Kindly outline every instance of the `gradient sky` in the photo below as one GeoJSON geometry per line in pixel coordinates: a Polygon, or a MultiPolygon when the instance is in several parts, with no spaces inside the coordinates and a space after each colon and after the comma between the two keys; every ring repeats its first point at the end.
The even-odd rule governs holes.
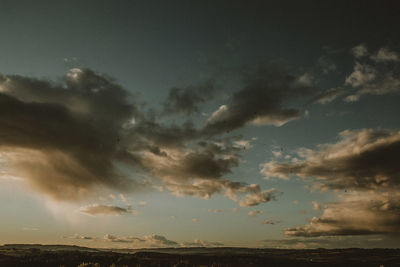
{"type": "Polygon", "coordinates": [[[263,1],[37,1],[0,0],[0,204],[0,243],[20,243],[73,244],[94,247],[136,248],[141,247],[233,246],[300,248],[327,247],[399,247],[400,221],[400,43],[398,32],[400,5],[395,1],[263,1]]]}

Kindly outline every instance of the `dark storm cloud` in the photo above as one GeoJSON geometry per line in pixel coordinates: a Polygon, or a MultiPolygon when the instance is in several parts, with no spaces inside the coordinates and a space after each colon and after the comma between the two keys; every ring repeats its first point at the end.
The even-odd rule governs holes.
{"type": "Polygon", "coordinates": [[[1,133],[0,144],[2,151],[9,151],[5,156],[15,175],[27,178],[35,187],[57,199],[76,199],[90,193],[91,189],[97,186],[105,186],[121,190],[134,187],[135,183],[118,174],[113,165],[113,161],[117,159],[124,160],[124,154],[119,145],[119,140],[123,130],[123,125],[128,122],[134,116],[140,116],[135,106],[127,102],[128,93],[112,80],[88,70],[73,69],[66,75],[64,83],[52,83],[48,81],[18,76],[3,76],[0,85],[0,127],[1,133]]]}
{"type": "Polygon", "coordinates": [[[105,205],[98,204],[94,204],[92,205],[85,206],[80,208],[80,212],[91,215],[116,215],[131,214],[135,214],[138,212],[129,208],[131,207],[125,208],[117,206],[105,205]]]}
{"type": "Polygon", "coordinates": [[[274,162],[266,163],[263,167],[262,171],[266,176],[271,177],[276,176],[287,180],[292,173],[304,178],[314,177],[316,180],[316,186],[324,189],[343,189],[366,190],[384,187],[385,188],[396,187],[400,187],[400,166],[397,160],[397,156],[400,152],[400,131],[380,130],[364,129],[362,130],[347,130],[340,133],[340,140],[336,143],[319,145],[316,150],[304,149],[299,150],[299,159],[293,162],[286,163],[274,162]]]}
{"type": "Polygon", "coordinates": [[[261,67],[256,71],[246,75],[243,82],[243,87],[232,95],[229,99],[227,103],[221,106],[209,117],[207,122],[202,130],[205,135],[213,135],[234,130],[245,126],[250,123],[261,125],[271,125],[280,126],[292,120],[299,119],[302,115],[301,109],[290,106],[296,106],[293,102],[298,99],[309,95],[314,91],[309,85],[297,77],[286,72],[277,67],[269,66],[267,67],[261,67]]]}
{"type": "Polygon", "coordinates": [[[215,88],[214,87],[213,81],[209,81],[204,84],[199,86],[190,86],[185,88],[181,88],[175,87],[170,89],[167,99],[164,101],[162,114],[168,115],[171,114],[182,113],[187,115],[191,115],[199,112],[199,105],[211,99],[214,93],[215,88]]]}
{"type": "MultiPolygon", "coordinates": [[[[1,159],[6,162],[8,174],[25,178],[36,188],[56,199],[63,200],[76,200],[96,194],[98,188],[103,188],[121,191],[141,190],[146,186],[150,186],[150,181],[140,182],[120,173],[116,167],[116,163],[123,163],[160,181],[162,186],[175,195],[190,195],[209,199],[214,193],[222,193],[237,202],[239,194],[247,194],[241,205],[254,205],[270,201],[259,186],[230,181],[223,176],[230,173],[233,168],[238,166],[243,149],[251,147],[250,142],[237,136],[220,139],[204,139],[204,131],[196,129],[190,121],[179,125],[159,123],[156,113],[139,111],[130,94],[111,78],[93,72],[87,69],[72,69],[59,83],[19,76],[1,76],[0,87],[0,133],[1,159]]],[[[98,205],[84,208],[87,213],[119,214],[128,213],[126,209],[98,205]]]]}

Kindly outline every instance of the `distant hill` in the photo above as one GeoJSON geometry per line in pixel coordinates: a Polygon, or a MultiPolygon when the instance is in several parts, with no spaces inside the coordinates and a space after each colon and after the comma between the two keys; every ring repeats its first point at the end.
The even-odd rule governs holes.
{"type": "Polygon", "coordinates": [[[100,250],[92,248],[84,247],[73,245],[52,245],[32,244],[5,244],[2,246],[0,246],[0,250],[4,249],[9,250],[15,249],[16,250],[23,250],[36,249],[48,251],[76,251],[95,252],[99,252],[100,250]]]}

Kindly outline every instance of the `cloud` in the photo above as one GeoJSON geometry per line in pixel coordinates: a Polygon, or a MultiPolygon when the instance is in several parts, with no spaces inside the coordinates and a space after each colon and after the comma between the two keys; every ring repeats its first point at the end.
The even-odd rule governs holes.
{"type": "Polygon", "coordinates": [[[58,83],[15,75],[0,76],[0,130],[2,134],[0,145],[2,156],[6,159],[9,173],[26,178],[34,187],[56,199],[71,200],[86,196],[96,187],[102,186],[120,190],[131,189],[141,186],[118,173],[113,164],[114,160],[125,160],[123,152],[120,148],[119,139],[122,134],[122,125],[134,116],[139,115],[136,105],[127,103],[128,93],[113,80],[86,69],[73,69],[65,77],[63,83],[58,83]]]}
{"type": "Polygon", "coordinates": [[[128,131],[125,134],[124,144],[129,147],[129,151],[134,152],[140,152],[141,150],[145,150],[155,154],[160,153],[160,147],[166,147],[170,148],[181,147],[190,141],[201,138],[201,136],[195,128],[192,123],[188,122],[181,125],[172,124],[166,125],[161,124],[151,115],[147,115],[134,123],[134,125],[130,126],[128,131]]]}
{"type": "Polygon", "coordinates": [[[178,113],[182,113],[187,115],[191,115],[200,111],[198,105],[203,103],[211,99],[213,95],[215,90],[214,86],[213,81],[209,81],[199,86],[191,86],[184,88],[179,88],[175,87],[170,89],[168,95],[167,99],[164,101],[162,115],[169,115],[178,113]]]}
{"type": "MultiPolygon", "coordinates": [[[[256,194],[262,194],[259,186],[246,184],[241,182],[231,182],[223,176],[230,173],[232,168],[238,166],[240,158],[240,153],[244,147],[248,147],[251,145],[246,141],[230,137],[224,139],[213,141],[204,141],[198,142],[198,146],[188,148],[179,146],[171,147],[160,147],[156,154],[149,151],[140,151],[141,163],[144,168],[148,169],[149,173],[161,180],[164,186],[168,191],[177,196],[181,196],[188,195],[208,199],[215,193],[223,193],[232,200],[237,201],[238,195],[247,193],[256,194]]],[[[258,203],[254,203],[254,205],[264,202],[268,200],[262,200],[260,195],[258,203]]]]}
{"type": "Polygon", "coordinates": [[[313,206],[313,210],[321,210],[322,208],[321,204],[320,203],[316,201],[312,201],[313,206]]]}
{"type": "Polygon", "coordinates": [[[249,217],[257,217],[255,216],[259,215],[263,214],[263,211],[257,210],[251,210],[253,211],[249,211],[248,214],[249,217]]]}
{"type": "Polygon", "coordinates": [[[234,141],[234,145],[236,148],[243,149],[250,149],[252,146],[250,141],[248,140],[237,140],[239,141],[234,141]]]}
{"type": "Polygon", "coordinates": [[[356,62],[356,64],[352,73],[346,78],[345,83],[347,85],[349,85],[353,87],[357,87],[364,86],[376,78],[377,74],[377,72],[375,68],[369,65],[363,64],[356,62]]]}
{"type": "Polygon", "coordinates": [[[145,201],[140,201],[139,204],[139,206],[143,207],[147,206],[148,203],[145,201]]]}
{"type": "Polygon", "coordinates": [[[360,45],[353,47],[351,51],[354,56],[354,57],[359,58],[363,57],[367,55],[368,55],[368,50],[366,46],[362,44],[361,43],[360,45]]]}
{"type": "Polygon", "coordinates": [[[216,179],[220,178],[225,174],[230,173],[231,168],[238,166],[240,156],[237,152],[240,150],[227,142],[221,145],[207,142],[201,142],[199,149],[179,149],[181,148],[171,149],[165,148],[161,150],[162,154],[158,155],[148,155],[146,158],[147,162],[143,162],[143,165],[153,167],[152,173],[157,176],[164,177],[169,177],[172,179],[178,179],[184,177],[194,177],[208,179],[216,179]]]}
{"type": "Polygon", "coordinates": [[[284,153],[280,150],[276,151],[278,150],[272,150],[271,152],[274,158],[278,158],[282,156],[283,154],[284,153]]]}
{"type": "MultiPolygon", "coordinates": [[[[307,249],[328,248],[332,249],[343,248],[353,248],[357,247],[370,248],[378,248],[376,247],[387,248],[388,246],[388,240],[384,239],[380,235],[374,236],[367,236],[369,237],[359,236],[331,236],[309,237],[290,237],[283,239],[275,239],[277,240],[270,239],[259,241],[263,246],[269,248],[292,249],[307,249]]],[[[393,247],[396,247],[395,242],[393,247]]]]}
{"type": "Polygon", "coordinates": [[[91,205],[85,206],[80,208],[80,212],[91,215],[114,215],[133,214],[137,214],[137,211],[133,210],[128,207],[129,208],[124,208],[116,206],[106,205],[96,204],[91,205]]]}
{"type": "Polygon", "coordinates": [[[174,241],[170,240],[169,240],[163,236],[159,235],[147,235],[149,236],[144,236],[144,238],[148,244],[149,243],[151,246],[156,247],[173,247],[178,246],[178,243],[174,241]]]}
{"type": "Polygon", "coordinates": [[[375,54],[371,56],[371,59],[377,62],[394,61],[399,61],[399,54],[385,47],[380,49],[375,53],[375,54]]]}
{"type": "Polygon", "coordinates": [[[226,104],[222,105],[208,118],[207,122],[202,131],[205,135],[214,135],[220,133],[228,132],[245,126],[250,123],[258,125],[270,125],[281,126],[290,121],[302,117],[301,112],[298,108],[290,107],[288,103],[310,94],[314,91],[310,86],[298,81],[298,78],[274,67],[263,67],[254,73],[250,74],[245,77],[243,87],[231,96],[226,104]]]}
{"type": "MultiPolygon", "coordinates": [[[[1,174],[25,178],[33,187],[57,200],[76,201],[96,195],[106,189],[122,194],[149,189],[155,184],[177,196],[188,195],[209,199],[214,193],[223,193],[236,202],[239,194],[245,194],[253,190],[247,183],[231,182],[225,176],[240,164],[242,149],[251,148],[251,143],[240,136],[228,137],[220,139],[214,136],[210,138],[210,132],[204,128],[196,129],[192,123],[188,122],[164,124],[159,122],[156,112],[139,110],[139,106],[135,102],[135,96],[129,93],[112,78],[96,73],[91,70],[74,68],[70,70],[59,82],[30,78],[14,75],[0,75],[0,131],[2,135],[0,142],[0,158],[6,167],[1,174]]],[[[175,114],[181,106],[180,97],[188,97],[193,100],[190,108],[182,108],[186,113],[193,109],[195,100],[192,96],[199,95],[204,86],[212,91],[213,86],[211,82],[207,85],[179,90],[169,96],[171,105],[167,107],[175,114]]],[[[295,82],[295,78],[288,78],[272,89],[267,89],[283,98],[286,94],[281,92],[281,87],[295,82]]],[[[301,94],[306,88],[293,85],[292,93],[301,94]]],[[[273,110],[280,110],[275,100],[273,110]]]]}
{"type": "Polygon", "coordinates": [[[326,74],[330,73],[331,72],[336,71],[337,67],[336,65],[330,57],[326,56],[323,56],[319,57],[316,63],[319,68],[321,68],[323,73],[326,74]]]}
{"type": "Polygon", "coordinates": [[[313,184],[313,188],[324,191],[331,190],[337,194],[343,191],[347,193],[337,195],[340,201],[324,203],[313,202],[313,209],[322,211],[322,216],[312,218],[307,225],[286,229],[285,235],[292,236],[307,236],[366,235],[400,233],[400,167],[396,160],[400,150],[400,131],[377,129],[363,129],[359,130],[347,130],[339,133],[339,140],[335,143],[318,145],[316,149],[299,149],[296,160],[286,163],[270,162],[265,164],[261,171],[268,177],[276,177],[287,179],[292,175],[300,176],[313,184]]]}
{"type": "Polygon", "coordinates": [[[108,242],[121,243],[132,243],[136,245],[140,245],[142,247],[178,247],[179,245],[176,241],[169,240],[165,237],[160,235],[146,235],[141,238],[132,236],[120,237],[119,237],[112,235],[108,234],[104,236],[104,240],[108,242]]]}
{"type": "Polygon", "coordinates": [[[301,75],[297,78],[297,80],[299,83],[307,86],[311,86],[313,83],[313,79],[314,79],[312,75],[309,73],[305,73],[301,75]]]}
{"type": "Polygon", "coordinates": [[[222,209],[207,209],[208,212],[213,213],[221,213],[225,211],[222,209]]]}
{"type": "Polygon", "coordinates": [[[98,239],[95,237],[88,236],[76,234],[72,236],[63,236],[63,238],[73,239],[88,240],[96,241],[98,239]]]}
{"type": "Polygon", "coordinates": [[[325,91],[318,94],[314,97],[312,99],[310,102],[310,103],[314,103],[325,104],[331,102],[341,95],[345,92],[343,88],[332,88],[330,89],[325,91]]]}
{"type": "Polygon", "coordinates": [[[196,239],[192,242],[185,242],[181,244],[181,247],[217,247],[224,246],[224,244],[219,242],[211,242],[203,240],[196,239]]]}
{"type": "Polygon", "coordinates": [[[382,95],[400,92],[400,81],[399,77],[400,69],[399,58],[397,53],[386,48],[380,48],[375,54],[371,56],[372,62],[368,63],[364,62],[365,63],[356,62],[353,72],[345,79],[345,84],[357,89],[354,93],[347,96],[344,100],[347,102],[354,102],[359,100],[362,95],[382,95]],[[389,67],[385,63],[392,63],[389,67]]]}
{"type": "Polygon", "coordinates": [[[191,242],[184,242],[180,243],[170,240],[163,236],[159,235],[146,235],[140,238],[139,237],[129,236],[123,237],[119,237],[112,235],[108,234],[104,236],[104,241],[108,242],[119,243],[126,243],[131,244],[135,247],[152,247],[156,248],[173,247],[217,247],[224,246],[224,244],[219,242],[213,242],[202,240],[196,239],[191,242]]]}
{"type": "Polygon", "coordinates": [[[353,102],[358,101],[361,96],[366,94],[375,95],[383,95],[392,93],[396,93],[400,92],[400,81],[394,73],[388,72],[386,74],[385,72],[384,77],[383,77],[373,83],[369,83],[364,85],[363,88],[358,90],[355,94],[347,96],[345,99],[346,102],[353,102]]]}
{"type": "Polygon", "coordinates": [[[265,219],[267,220],[262,221],[262,224],[271,225],[279,224],[280,222],[280,221],[265,219]]]}
{"type": "Polygon", "coordinates": [[[343,189],[366,190],[384,187],[385,188],[400,187],[400,166],[397,162],[397,156],[400,152],[400,131],[386,130],[360,129],[362,130],[346,130],[340,133],[338,142],[331,144],[321,144],[314,150],[304,148],[298,151],[299,158],[296,162],[282,163],[272,161],[263,165],[261,172],[267,177],[278,177],[284,179],[288,179],[290,175],[295,174],[304,178],[313,178],[315,182],[315,186],[324,189],[343,189]]]}
{"type": "Polygon", "coordinates": [[[124,194],[119,194],[121,201],[125,203],[127,202],[127,199],[124,194]]]}
{"type": "Polygon", "coordinates": [[[391,190],[385,191],[371,191],[362,192],[352,192],[349,194],[344,194],[340,195],[341,201],[339,202],[325,203],[325,207],[322,208],[322,213],[321,217],[313,217],[308,224],[302,227],[290,228],[286,229],[285,235],[290,236],[302,236],[306,237],[325,236],[348,235],[362,235],[385,234],[400,233],[400,192],[391,190]]]}
{"type": "Polygon", "coordinates": [[[244,183],[234,182],[224,179],[208,180],[210,179],[195,179],[191,181],[190,180],[174,181],[165,181],[165,186],[172,194],[180,197],[186,195],[193,196],[205,199],[209,199],[212,195],[216,193],[220,193],[225,191],[225,195],[231,199],[236,201],[238,194],[246,192],[248,186],[244,183]]]}
{"type": "Polygon", "coordinates": [[[109,242],[122,243],[142,243],[146,241],[147,240],[136,237],[131,236],[123,237],[118,237],[108,234],[104,236],[104,240],[109,242]]]}
{"type": "Polygon", "coordinates": [[[258,191],[251,194],[249,194],[238,203],[242,207],[247,207],[259,205],[261,203],[266,203],[272,200],[276,200],[276,196],[280,194],[282,194],[275,189],[273,188],[271,189],[262,191],[258,191]]]}

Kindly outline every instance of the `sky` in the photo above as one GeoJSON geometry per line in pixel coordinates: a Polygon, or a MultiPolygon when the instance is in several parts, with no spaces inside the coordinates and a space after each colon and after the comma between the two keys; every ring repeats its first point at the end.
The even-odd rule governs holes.
{"type": "Polygon", "coordinates": [[[289,248],[400,247],[400,166],[398,161],[400,150],[400,42],[398,32],[400,4],[395,1],[168,1],[44,1],[0,0],[0,215],[0,244],[18,243],[67,244],[92,247],[121,248],[224,246],[289,248]]]}

